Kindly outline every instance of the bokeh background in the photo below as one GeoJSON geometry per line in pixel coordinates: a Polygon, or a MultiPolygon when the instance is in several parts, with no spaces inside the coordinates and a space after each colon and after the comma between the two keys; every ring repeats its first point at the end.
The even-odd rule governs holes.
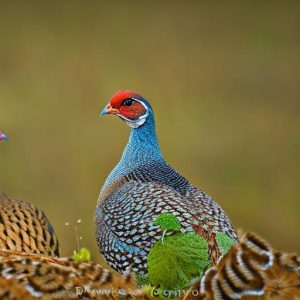
{"type": "Polygon", "coordinates": [[[230,216],[235,226],[247,230],[255,231],[268,239],[276,248],[300,252],[300,124],[299,120],[300,104],[300,33],[300,1],[253,1],[245,2],[225,1],[221,3],[198,1],[174,1],[1,1],[0,18],[0,127],[9,137],[9,142],[0,144],[0,184],[8,194],[32,202],[46,211],[58,234],[63,255],[70,255],[76,247],[74,231],[64,223],[74,223],[81,218],[80,232],[82,244],[90,249],[95,259],[100,259],[94,236],[93,215],[99,191],[106,177],[118,160],[128,139],[129,128],[115,117],[99,118],[98,113],[107,103],[111,95],[122,88],[136,90],[150,100],[155,110],[159,138],[164,155],[171,165],[217,200],[230,216]]]}

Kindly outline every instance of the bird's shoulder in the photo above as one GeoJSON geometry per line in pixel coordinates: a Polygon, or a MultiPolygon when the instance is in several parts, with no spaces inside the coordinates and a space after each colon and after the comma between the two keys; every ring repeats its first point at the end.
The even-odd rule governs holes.
{"type": "Polygon", "coordinates": [[[118,198],[126,196],[134,197],[136,195],[145,199],[148,196],[174,195],[178,198],[183,198],[187,195],[188,191],[192,189],[192,186],[187,179],[182,176],[173,168],[163,161],[151,161],[139,165],[129,172],[118,179],[103,187],[100,194],[99,201],[110,198],[112,196],[117,196],[118,198]]]}
{"type": "Polygon", "coordinates": [[[150,161],[140,165],[126,175],[125,178],[129,181],[134,181],[140,184],[158,185],[162,188],[166,190],[173,190],[183,196],[185,196],[187,192],[192,186],[189,181],[178,172],[166,162],[162,160],[163,161],[150,161]]]}
{"type": "Polygon", "coordinates": [[[111,182],[103,187],[100,193],[98,204],[111,197],[120,199],[126,197],[136,195],[144,199],[148,196],[162,197],[162,195],[171,197],[173,196],[178,199],[191,201],[198,206],[203,202],[203,204],[211,203],[212,199],[201,190],[196,187],[192,184],[176,170],[164,161],[150,161],[140,165],[121,177],[111,182]]]}

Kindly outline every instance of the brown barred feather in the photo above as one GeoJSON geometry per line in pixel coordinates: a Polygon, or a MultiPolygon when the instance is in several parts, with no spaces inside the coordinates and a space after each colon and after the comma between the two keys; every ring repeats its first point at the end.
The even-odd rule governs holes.
{"type": "Polygon", "coordinates": [[[137,289],[134,275],[130,273],[122,275],[104,268],[98,264],[91,262],[75,262],[70,258],[60,258],[48,257],[32,254],[20,253],[12,251],[0,250],[0,299],[22,299],[26,300],[37,299],[99,299],[103,300],[126,299],[135,299],[144,300],[151,299],[141,290],[137,289]]]}
{"type": "Polygon", "coordinates": [[[264,273],[265,281],[264,297],[256,298],[245,297],[242,299],[249,300],[261,299],[276,300],[284,299],[291,300],[300,300],[300,256],[295,254],[289,254],[285,253],[275,252],[274,255],[274,264],[264,273]]]}
{"type": "Polygon", "coordinates": [[[23,286],[19,284],[18,280],[13,278],[9,279],[2,277],[0,277],[0,299],[5,300],[18,300],[22,299],[27,300],[35,300],[36,298],[31,295],[23,286]]]}
{"type": "Polygon", "coordinates": [[[51,256],[59,256],[59,244],[55,233],[44,212],[28,202],[14,199],[4,194],[0,189],[0,249],[4,249],[8,250],[39,254],[51,256]]]}
{"type": "Polygon", "coordinates": [[[209,227],[209,230],[203,230],[202,226],[198,224],[193,224],[192,228],[193,228],[194,231],[204,238],[205,238],[208,244],[209,254],[210,259],[211,257],[211,261],[214,266],[218,264],[217,263],[221,256],[221,252],[220,250],[217,242],[215,233],[214,233],[212,228],[209,227]]]}
{"type": "Polygon", "coordinates": [[[273,250],[267,242],[255,234],[251,233],[246,233],[241,236],[239,244],[234,245],[228,254],[219,261],[218,265],[207,270],[201,280],[200,287],[198,282],[193,286],[182,300],[198,300],[202,299],[209,300],[232,300],[236,299],[249,300],[278,300],[282,299],[291,300],[300,300],[300,256],[296,254],[291,254],[283,253],[273,250]],[[202,292],[196,296],[193,296],[192,292],[196,290],[202,292]]]}

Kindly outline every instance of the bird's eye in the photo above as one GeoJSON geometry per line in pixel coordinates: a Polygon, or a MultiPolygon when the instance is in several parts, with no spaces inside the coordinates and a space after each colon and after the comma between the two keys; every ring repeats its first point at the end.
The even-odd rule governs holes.
{"type": "Polygon", "coordinates": [[[122,104],[124,106],[131,106],[133,104],[133,100],[131,99],[125,99],[122,104]]]}

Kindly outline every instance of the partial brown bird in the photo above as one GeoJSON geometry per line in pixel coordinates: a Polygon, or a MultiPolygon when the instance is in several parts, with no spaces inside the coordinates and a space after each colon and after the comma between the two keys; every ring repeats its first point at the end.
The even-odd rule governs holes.
{"type": "Polygon", "coordinates": [[[150,300],[150,297],[145,294],[142,290],[137,288],[134,275],[130,273],[121,275],[114,271],[110,271],[95,263],[91,262],[75,262],[70,258],[55,258],[9,251],[0,250],[0,299],[14,300],[53,299],[89,299],[112,300],[122,299],[133,300],[150,300]]]}
{"type": "Polygon", "coordinates": [[[0,249],[10,250],[31,253],[41,254],[51,256],[59,256],[59,243],[53,228],[43,211],[39,209],[31,203],[21,200],[14,199],[6,195],[0,188],[0,249]]]}
{"type": "Polygon", "coordinates": [[[300,256],[296,254],[289,254],[276,251],[263,239],[252,233],[245,233],[241,238],[239,243],[233,246],[229,253],[219,261],[217,266],[209,269],[198,283],[193,286],[183,300],[232,300],[236,299],[249,300],[300,300],[300,256]]]}
{"type": "MultiPolygon", "coordinates": [[[[22,200],[18,200],[6,195],[0,187],[0,249],[10,250],[31,253],[41,254],[51,256],[59,256],[59,244],[54,230],[44,212],[30,203],[22,200]]],[[[0,140],[7,140],[7,136],[0,131],[0,140]]]]}

